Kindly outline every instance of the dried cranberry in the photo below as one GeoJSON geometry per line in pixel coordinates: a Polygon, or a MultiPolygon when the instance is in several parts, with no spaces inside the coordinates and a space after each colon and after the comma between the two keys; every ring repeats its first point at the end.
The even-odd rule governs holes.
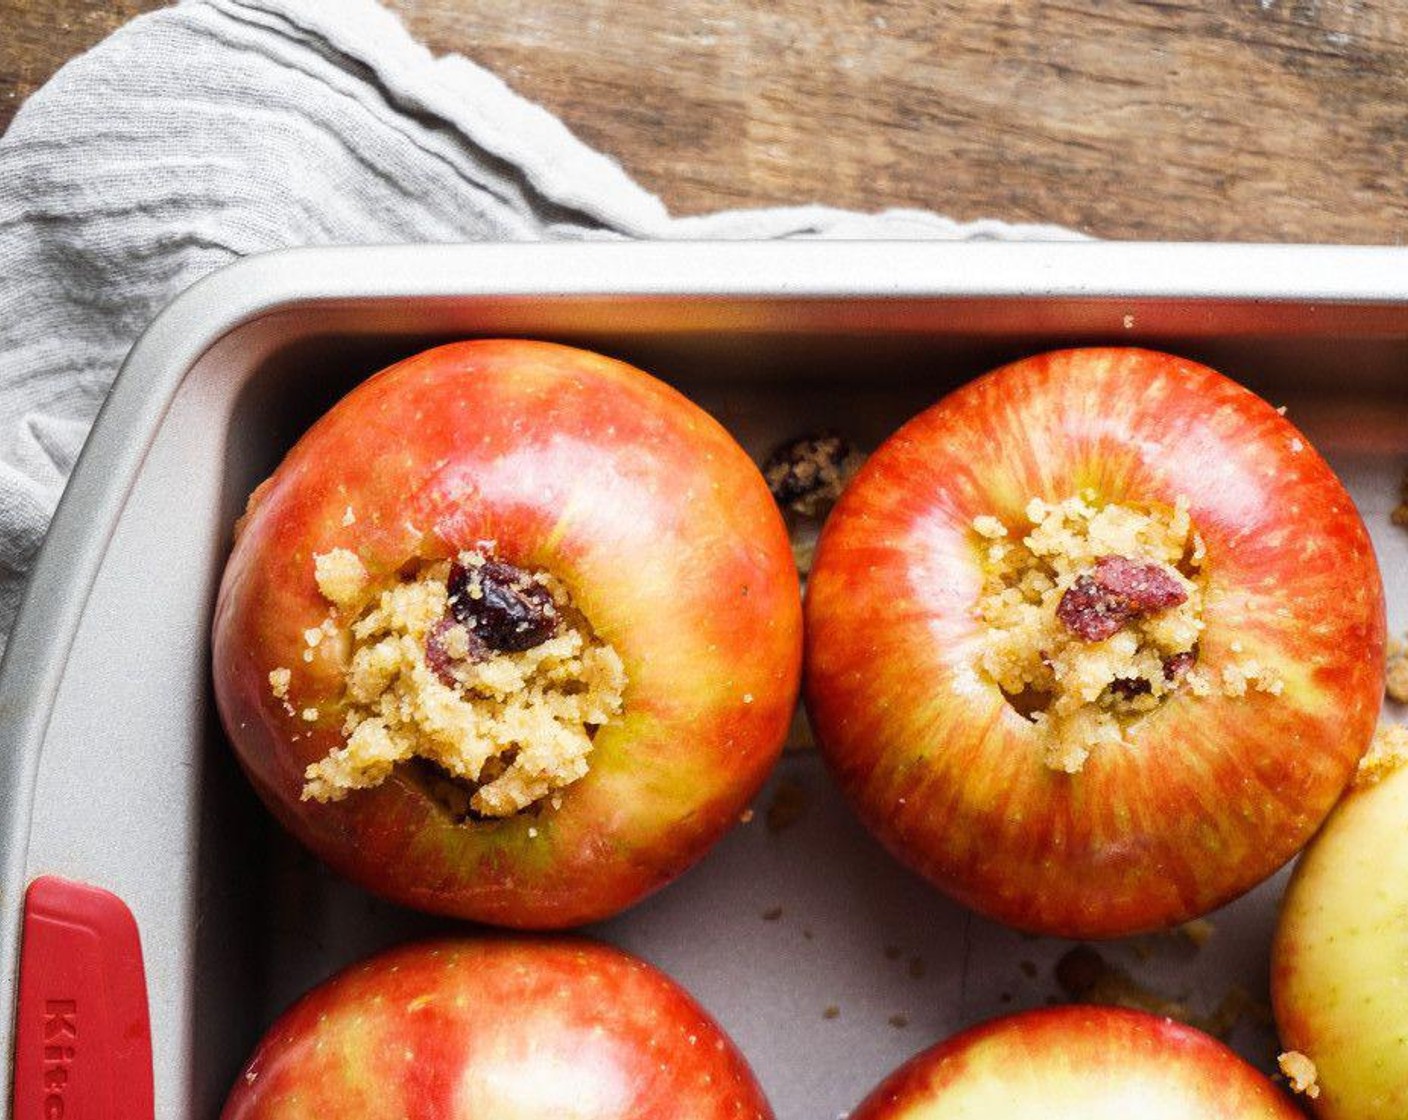
{"type": "Polygon", "coordinates": [[[1110,594],[1123,600],[1129,610],[1137,614],[1141,614],[1169,608],[1185,602],[1188,596],[1184,587],[1164,566],[1154,563],[1139,563],[1120,556],[1105,556],[1098,559],[1093,572],[1094,581],[1110,594]]]}
{"type": "Polygon", "coordinates": [[[556,634],[559,618],[550,592],[522,569],[500,560],[488,560],[475,567],[468,567],[457,562],[452,565],[447,584],[451,612],[456,620],[492,649],[504,652],[521,652],[541,644],[556,634]]]}
{"type": "Polygon", "coordinates": [[[1189,650],[1172,655],[1163,661],[1164,677],[1169,681],[1176,681],[1190,670],[1196,662],[1197,656],[1195,651],[1189,650]]]}
{"type": "Polygon", "coordinates": [[[1057,608],[1057,618],[1069,629],[1084,641],[1092,642],[1107,639],[1117,632],[1130,618],[1122,603],[1099,586],[1091,575],[1081,574],[1063,594],[1057,608]]]}
{"type": "MultiPolygon", "coordinates": [[[[445,685],[455,687],[460,683],[454,675],[454,663],[457,659],[448,652],[445,645],[446,635],[451,629],[462,625],[448,612],[432,629],[426,638],[425,655],[427,665],[445,685]]],[[[482,660],[489,652],[484,642],[472,631],[467,631],[467,652],[465,656],[469,660],[482,660]]]]}
{"type": "Polygon", "coordinates": [[[1099,641],[1109,638],[1132,619],[1180,604],[1188,599],[1186,590],[1167,569],[1157,564],[1141,563],[1117,556],[1106,556],[1098,559],[1092,570],[1079,576],[1065,592],[1057,608],[1057,618],[1084,641],[1099,641]]]}

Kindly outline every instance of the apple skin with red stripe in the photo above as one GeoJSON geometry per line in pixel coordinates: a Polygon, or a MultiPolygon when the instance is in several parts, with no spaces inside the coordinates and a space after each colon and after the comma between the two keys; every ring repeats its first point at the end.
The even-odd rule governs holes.
{"type": "Polygon", "coordinates": [[[480,1117],[513,1120],[772,1120],[773,1114],[743,1057],[711,1017],[677,984],[643,961],[603,945],[576,939],[487,939],[430,941],[397,948],[349,968],[305,995],[272,1026],[235,1082],[221,1120],[427,1120],[480,1117]]]}
{"type": "Polygon", "coordinates": [[[1269,876],[1305,844],[1334,805],[1370,740],[1382,697],[1385,632],[1383,589],[1368,533],[1346,490],[1306,438],[1270,404],[1205,365],[1148,350],[1109,348],[1059,351],[1016,362],[970,382],[903,426],[871,457],[842,496],[821,535],[807,590],[804,693],[811,722],[830,769],[860,817],[894,855],[956,899],[999,921],[1031,932],[1083,938],[1113,937],[1169,927],[1221,906],[1269,876]],[[1044,765],[1039,732],[980,667],[984,630],[978,612],[984,543],[973,525],[980,515],[1018,524],[1031,498],[1055,502],[1093,492],[1096,504],[1186,505],[1205,546],[1205,597],[1197,666],[1214,684],[1243,657],[1254,658],[1282,678],[1281,693],[1178,690],[1131,732],[1131,749],[1098,749],[1074,775],[1044,765]]]}
{"type": "Polygon", "coordinates": [[[850,1120],[1124,1120],[1208,1120],[1303,1120],[1303,1114],[1264,1076],[1211,1036],[1179,1023],[1142,1012],[1106,1007],[1071,1006],[1020,1013],[972,1028],[920,1054],[885,1080],[851,1115],[850,1120]]]}

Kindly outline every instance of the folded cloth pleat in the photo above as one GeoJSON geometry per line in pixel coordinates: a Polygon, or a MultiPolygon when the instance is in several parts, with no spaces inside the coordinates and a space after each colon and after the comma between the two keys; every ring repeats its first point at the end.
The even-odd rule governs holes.
{"type": "Polygon", "coordinates": [[[1069,230],[992,222],[960,223],[916,210],[863,215],[817,205],[675,218],[613,160],[578,141],[556,117],[516,94],[491,72],[460,56],[435,57],[373,0],[189,0],[135,20],[65,67],[27,102],[0,143],[0,639],[9,632],[27,571],[83,440],[122,360],[138,334],[175,295],[202,276],[242,255],[297,245],[496,241],[559,238],[1070,238],[1069,230]]]}

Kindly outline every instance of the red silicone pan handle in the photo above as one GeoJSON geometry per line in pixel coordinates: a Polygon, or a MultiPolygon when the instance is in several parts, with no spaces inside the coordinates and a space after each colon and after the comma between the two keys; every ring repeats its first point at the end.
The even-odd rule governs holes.
{"type": "Polygon", "coordinates": [[[26,894],[18,994],[13,1094],[13,1120],[153,1120],[151,1039],[142,953],[137,926],[126,904],[109,891],[54,877],[40,877],[31,884],[26,894]]]}

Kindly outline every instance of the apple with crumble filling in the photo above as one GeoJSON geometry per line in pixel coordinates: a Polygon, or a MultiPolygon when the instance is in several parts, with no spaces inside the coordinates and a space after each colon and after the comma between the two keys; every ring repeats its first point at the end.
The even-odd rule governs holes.
{"type": "Polygon", "coordinates": [[[800,596],[785,529],[760,472],[722,427],[672,388],[623,363],[569,347],[522,341],[481,341],[441,347],[404,361],[360,385],[316,424],[251,498],[221,585],[212,637],[216,694],[226,731],[258,792],[285,826],[337,870],[382,895],[422,909],[519,927],[560,927],[603,918],[667,882],[704,853],[736,819],[777,758],[794,706],[800,670],[800,596]]]}
{"type": "Polygon", "coordinates": [[[807,594],[805,695],[809,714],[829,764],[864,821],[898,857],[967,905],[1028,931],[1079,937],[1117,936],[1181,923],[1228,901],[1272,873],[1309,839],[1350,778],[1371,737],[1382,692],[1385,629],[1382,585],[1366,530],[1343,486],[1301,433],[1270,405],[1205,365],[1137,349],[1084,349],[1041,355],[1004,367],[961,388],[904,426],[861,469],[823,530],[807,594]]]}

